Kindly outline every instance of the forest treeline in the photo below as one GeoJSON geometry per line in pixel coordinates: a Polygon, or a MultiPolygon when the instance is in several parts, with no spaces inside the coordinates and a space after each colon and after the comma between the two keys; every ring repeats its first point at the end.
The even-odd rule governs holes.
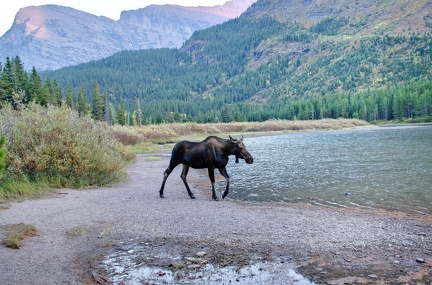
{"type": "MultiPolygon", "coordinates": [[[[358,92],[340,92],[323,95],[319,94],[300,98],[292,97],[280,97],[276,100],[272,99],[265,103],[243,102],[239,100],[232,100],[226,104],[220,104],[220,110],[212,110],[205,112],[205,98],[191,103],[180,100],[166,100],[154,101],[149,104],[159,111],[153,118],[147,107],[142,111],[140,99],[136,98],[132,111],[127,110],[123,101],[116,105],[111,101],[107,91],[101,91],[99,84],[95,81],[89,93],[83,86],[76,90],[69,87],[64,90],[53,80],[47,79],[43,82],[35,69],[30,73],[25,72],[23,64],[18,56],[12,59],[7,58],[5,66],[1,69],[0,78],[0,99],[2,103],[10,103],[16,110],[31,102],[42,105],[67,106],[76,111],[82,116],[91,115],[93,119],[107,122],[111,124],[130,125],[170,122],[187,122],[209,123],[213,122],[252,121],[260,122],[272,119],[299,120],[313,120],[327,118],[353,118],[365,120],[371,122],[379,120],[383,121],[421,118],[421,120],[430,121],[432,116],[432,81],[422,80],[402,86],[387,85],[384,89],[369,89],[358,92]],[[147,111],[150,115],[146,116],[147,111]]],[[[148,102],[142,102],[145,107],[148,102]]]]}

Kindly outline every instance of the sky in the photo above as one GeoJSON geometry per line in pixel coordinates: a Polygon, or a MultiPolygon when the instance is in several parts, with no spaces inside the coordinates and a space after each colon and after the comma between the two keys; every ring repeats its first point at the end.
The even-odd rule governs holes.
{"type": "Polygon", "coordinates": [[[4,35],[5,32],[11,28],[16,15],[20,8],[31,6],[37,6],[49,4],[53,4],[70,7],[99,16],[105,16],[114,20],[119,20],[121,11],[126,10],[133,10],[145,7],[152,4],[157,4],[161,5],[166,4],[175,4],[185,6],[212,6],[224,4],[227,0],[122,0],[118,1],[86,0],[52,0],[48,1],[40,0],[14,0],[2,2],[0,9],[0,36],[4,35]]]}

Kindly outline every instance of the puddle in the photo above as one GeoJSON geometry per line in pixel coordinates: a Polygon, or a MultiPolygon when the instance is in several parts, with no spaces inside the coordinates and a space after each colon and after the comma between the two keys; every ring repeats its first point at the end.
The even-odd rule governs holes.
{"type": "Polygon", "coordinates": [[[219,266],[215,264],[208,263],[204,255],[197,257],[177,257],[166,254],[155,256],[147,256],[142,249],[135,248],[128,250],[117,250],[106,256],[101,265],[107,274],[106,278],[113,284],[202,284],[209,285],[232,284],[247,285],[259,284],[314,285],[316,284],[295,271],[295,264],[278,261],[274,262],[261,261],[241,266],[219,266]]]}

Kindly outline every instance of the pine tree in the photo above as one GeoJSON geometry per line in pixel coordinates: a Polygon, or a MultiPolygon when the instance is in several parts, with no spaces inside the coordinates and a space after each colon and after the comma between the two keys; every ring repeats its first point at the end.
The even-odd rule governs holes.
{"type": "Polygon", "coordinates": [[[13,71],[14,77],[13,75],[14,80],[13,85],[13,89],[16,91],[25,91],[27,88],[28,77],[26,71],[25,73],[24,65],[21,60],[19,56],[17,56],[12,60],[13,66],[13,71]]]}
{"type": "Polygon", "coordinates": [[[104,101],[101,95],[100,88],[97,82],[94,82],[92,92],[92,116],[95,120],[102,121],[104,120],[104,113],[105,99],[104,101]]]}
{"type": "Polygon", "coordinates": [[[1,101],[6,102],[12,102],[13,84],[13,71],[12,62],[8,56],[6,59],[5,65],[3,69],[1,77],[3,86],[2,88],[3,90],[2,94],[1,101]]]}
{"type": "Polygon", "coordinates": [[[135,103],[135,111],[134,109],[135,114],[136,122],[138,126],[141,126],[142,124],[142,113],[140,105],[139,98],[136,98],[135,103]]]}
{"type": "Polygon", "coordinates": [[[74,110],[75,109],[75,105],[74,98],[72,91],[69,85],[66,86],[65,96],[65,100],[64,104],[70,108],[74,110]]]}
{"type": "Polygon", "coordinates": [[[28,87],[28,94],[27,101],[30,102],[34,101],[40,104],[41,104],[41,100],[43,99],[43,88],[42,81],[35,68],[33,67],[30,75],[28,87]]]}
{"type": "Polygon", "coordinates": [[[104,103],[104,121],[109,124],[112,124],[111,120],[110,107],[109,96],[107,92],[105,90],[102,96],[102,99],[104,103]]]}
{"type": "Polygon", "coordinates": [[[54,101],[50,102],[55,106],[61,106],[63,97],[61,89],[58,85],[56,81],[56,80],[53,81],[52,90],[52,100],[54,101]]]}
{"type": "Polygon", "coordinates": [[[126,123],[126,111],[124,106],[124,102],[125,101],[121,100],[118,106],[117,111],[117,123],[121,125],[125,125],[126,123]]]}
{"type": "Polygon", "coordinates": [[[84,86],[82,85],[79,91],[78,98],[78,112],[80,116],[87,116],[89,113],[89,107],[86,98],[86,92],[84,86]]]}

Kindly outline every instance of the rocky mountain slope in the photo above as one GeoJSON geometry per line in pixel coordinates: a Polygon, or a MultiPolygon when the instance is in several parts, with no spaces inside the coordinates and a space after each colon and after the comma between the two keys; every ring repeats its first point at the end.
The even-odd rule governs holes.
{"type": "Polygon", "coordinates": [[[119,20],[115,21],[105,17],[97,16],[71,8],[55,5],[32,6],[20,9],[10,30],[5,33],[0,39],[0,59],[2,63],[7,56],[13,57],[18,55],[25,64],[26,68],[30,69],[34,66],[38,70],[54,70],[62,67],[104,58],[122,50],[148,49],[165,47],[172,48],[180,47],[184,41],[190,37],[194,31],[203,29],[223,22],[229,19],[237,17],[257,0],[231,0],[222,5],[211,7],[186,7],[175,5],[152,5],[141,9],[122,12],[119,20]]]}

